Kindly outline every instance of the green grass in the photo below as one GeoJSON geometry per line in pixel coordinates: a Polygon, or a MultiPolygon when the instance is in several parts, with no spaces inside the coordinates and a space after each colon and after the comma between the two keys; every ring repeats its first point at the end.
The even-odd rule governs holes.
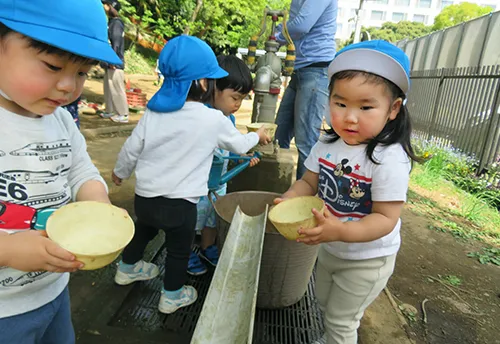
{"type": "Polygon", "coordinates": [[[125,51],[125,73],[132,74],[142,74],[153,75],[156,73],[154,72],[156,65],[156,58],[153,56],[147,57],[139,52],[133,44],[129,49],[125,51]]]}
{"type": "Polygon", "coordinates": [[[459,188],[451,182],[446,180],[427,164],[425,165],[416,165],[411,174],[410,189],[415,186],[444,195],[446,195],[442,198],[457,200],[456,207],[448,207],[445,205],[439,205],[434,201],[420,195],[414,190],[410,190],[408,203],[412,205],[412,210],[424,215],[432,218],[436,222],[429,227],[431,229],[443,232],[448,232],[457,238],[466,240],[470,239],[488,242],[494,245],[500,245],[500,215],[496,208],[491,207],[483,200],[477,196],[471,195],[459,188]]]}

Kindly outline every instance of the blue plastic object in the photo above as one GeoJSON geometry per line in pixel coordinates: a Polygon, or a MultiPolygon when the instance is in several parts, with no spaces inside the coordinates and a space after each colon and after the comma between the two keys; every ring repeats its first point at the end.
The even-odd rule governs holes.
{"type": "Polygon", "coordinates": [[[33,229],[38,230],[45,230],[46,228],[46,224],[48,219],[56,209],[54,208],[45,208],[47,209],[42,209],[37,211],[36,215],[36,219],[34,225],[33,224],[33,229]]]}
{"type": "Polygon", "coordinates": [[[249,166],[251,159],[261,157],[260,153],[255,152],[253,156],[235,156],[223,157],[219,155],[215,154],[213,160],[210,172],[209,177],[208,185],[209,191],[215,191],[225,184],[249,166]],[[224,160],[226,159],[239,161],[240,160],[245,160],[233,168],[226,173],[222,174],[224,165],[224,160]]]}

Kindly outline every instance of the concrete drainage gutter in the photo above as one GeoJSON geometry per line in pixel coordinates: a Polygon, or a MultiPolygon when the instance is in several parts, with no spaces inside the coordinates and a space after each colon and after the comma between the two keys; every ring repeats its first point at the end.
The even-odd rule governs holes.
{"type": "Polygon", "coordinates": [[[251,344],[254,330],[254,323],[260,266],[265,228],[267,220],[267,210],[258,216],[252,217],[245,214],[237,207],[234,217],[211,284],[192,338],[191,344],[251,344]]]}

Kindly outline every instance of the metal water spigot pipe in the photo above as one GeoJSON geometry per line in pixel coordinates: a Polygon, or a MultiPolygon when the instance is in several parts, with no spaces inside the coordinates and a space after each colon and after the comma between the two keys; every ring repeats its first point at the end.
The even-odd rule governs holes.
{"type": "Polygon", "coordinates": [[[286,10],[272,10],[268,8],[265,9],[260,32],[256,35],[252,37],[248,49],[248,63],[251,70],[255,72],[254,89],[255,95],[252,116],[252,122],[265,122],[274,123],[278,98],[282,84],[281,76],[289,76],[293,71],[295,56],[295,48],[287,29],[286,24],[288,13],[286,10]],[[284,67],[280,58],[276,55],[280,46],[276,39],[275,34],[277,22],[281,17],[283,21],[283,27],[282,32],[288,44],[284,67]],[[266,55],[262,56],[256,61],[256,55],[257,43],[259,39],[267,30],[267,18],[271,17],[271,33],[265,44],[266,55]]]}

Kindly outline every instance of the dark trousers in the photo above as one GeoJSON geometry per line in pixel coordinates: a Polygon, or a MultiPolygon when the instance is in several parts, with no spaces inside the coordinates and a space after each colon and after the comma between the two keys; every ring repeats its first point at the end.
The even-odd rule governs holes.
{"type": "Polygon", "coordinates": [[[165,290],[172,291],[180,289],[187,282],[187,269],[192,243],[194,239],[197,216],[196,204],[190,202],[182,199],[169,199],[164,197],[146,198],[136,195],[134,207],[137,218],[135,225],[135,233],[134,237],[128,246],[124,249],[122,259],[125,264],[134,264],[142,258],[147,245],[157,234],[160,228],[165,232],[167,253],[165,263],[164,286],[165,290]]]}

